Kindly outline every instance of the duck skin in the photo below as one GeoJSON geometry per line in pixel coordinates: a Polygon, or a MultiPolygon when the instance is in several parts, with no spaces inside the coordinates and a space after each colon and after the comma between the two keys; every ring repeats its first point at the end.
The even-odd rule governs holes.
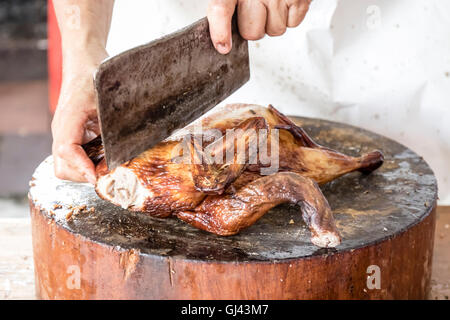
{"type": "Polygon", "coordinates": [[[341,240],[329,205],[318,186],[350,172],[357,171],[367,174],[378,168],[384,162],[381,151],[374,151],[358,157],[352,157],[316,144],[305,132],[272,106],[266,107],[242,104],[233,104],[199,120],[131,160],[108,172],[102,151],[101,138],[96,139],[83,147],[96,165],[97,178],[96,191],[100,197],[126,209],[143,212],[149,215],[162,218],[174,216],[200,229],[220,235],[232,235],[250,226],[272,208],[283,203],[295,204],[310,230],[312,243],[320,247],[335,247],[341,240]],[[199,135],[194,130],[200,123],[202,131],[199,135]],[[276,159],[275,171],[272,163],[263,160],[276,159]]]}

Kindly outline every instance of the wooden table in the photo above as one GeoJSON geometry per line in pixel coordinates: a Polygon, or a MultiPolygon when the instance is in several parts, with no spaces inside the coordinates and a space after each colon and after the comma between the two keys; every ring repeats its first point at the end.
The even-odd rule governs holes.
{"type": "Polygon", "coordinates": [[[32,249],[30,218],[0,218],[0,300],[5,299],[35,299],[34,280],[34,270],[32,249]]]}

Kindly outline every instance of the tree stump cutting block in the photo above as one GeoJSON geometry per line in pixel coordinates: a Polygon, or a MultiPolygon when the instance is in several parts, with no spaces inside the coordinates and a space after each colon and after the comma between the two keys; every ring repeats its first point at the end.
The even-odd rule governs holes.
{"type": "Polygon", "coordinates": [[[432,171],[422,158],[404,146],[382,136],[354,127],[327,121],[304,118],[292,118],[300,125],[319,143],[354,156],[377,148],[384,152],[386,161],[382,167],[368,176],[354,172],[325,185],[322,189],[332,208],[343,240],[338,247],[324,250],[311,244],[309,231],[301,217],[298,208],[287,206],[277,206],[252,226],[235,236],[223,237],[198,230],[175,218],[159,219],[122,209],[100,199],[91,185],[61,181],[54,177],[52,158],[47,158],[34,172],[29,195],[31,211],[37,297],[45,299],[425,299],[429,291],[433,246],[437,185],[432,171]]]}

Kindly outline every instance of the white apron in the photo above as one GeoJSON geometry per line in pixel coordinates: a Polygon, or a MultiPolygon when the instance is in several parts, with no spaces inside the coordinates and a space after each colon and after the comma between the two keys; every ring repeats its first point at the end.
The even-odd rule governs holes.
{"type": "MultiPolygon", "coordinates": [[[[251,81],[222,103],[241,102],[266,105],[270,103],[286,114],[322,118],[356,125],[384,135],[404,144],[425,158],[438,178],[440,205],[450,205],[450,85],[450,1],[434,0],[314,0],[304,21],[298,28],[290,29],[281,37],[271,38],[267,36],[262,40],[250,43],[251,81]]],[[[206,15],[207,0],[136,0],[132,1],[116,0],[110,35],[107,48],[112,55],[167,34],[187,25],[206,15]]]]}

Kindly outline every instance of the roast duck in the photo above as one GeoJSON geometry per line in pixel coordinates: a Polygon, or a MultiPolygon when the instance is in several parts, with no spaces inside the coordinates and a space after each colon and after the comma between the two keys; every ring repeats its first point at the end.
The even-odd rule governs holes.
{"type": "Polygon", "coordinates": [[[129,210],[140,211],[152,216],[162,218],[174,216],[197,228],[223,236],[232,235],[252,225],[272,208],[283,203],[295,204],[311,232],[311,242],[320,247],[336,247],[341,241],[331,209],[319,186],[350,172],[357,171],[367,174],[378,168],[383,162],[383,154],[377,150],[358,157],[351,157],[315,143],[304,131],[272,106],[266,107],[253,105],[233,104],[197,121],[204,131],[197,134],[191,125],[115,169],[108,171],[103,154],[100,136],[83,147],[96,165],[97,180],[96,191],[101,198],[129,210]]]}

